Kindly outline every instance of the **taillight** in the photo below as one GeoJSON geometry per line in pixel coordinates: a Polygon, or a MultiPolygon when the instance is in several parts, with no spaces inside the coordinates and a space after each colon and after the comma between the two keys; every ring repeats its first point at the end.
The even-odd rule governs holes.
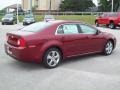
{"type": "Polygon", "coordinates": [[[20,47],[25,47],[26,45],[26,41],[22,38],[21,38],[17,40],[17,45],[20,47]]]}

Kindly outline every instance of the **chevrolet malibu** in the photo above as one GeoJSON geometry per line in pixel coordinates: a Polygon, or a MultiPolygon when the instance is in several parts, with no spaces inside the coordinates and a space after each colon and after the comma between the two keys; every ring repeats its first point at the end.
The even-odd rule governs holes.
{"type": "Polygon", "coordinates": [[[7,34],[7,40],[5,44],[5,50],[8,55],[20,61],[42,63],[48,68],[54,68],[58,66],[63,59],[70,57],[83,55],[95,53],[101,53],[105,55],[110,55],[113,51],[116,45],[116,38],[111,34],[103,32],[89,25],[81,23],[82,22],[72,21],[59,21],[55,20],[57,21],[45,22],[39,22],[23,28],[17,31],[12,31],[8,33],[7,34]]]}

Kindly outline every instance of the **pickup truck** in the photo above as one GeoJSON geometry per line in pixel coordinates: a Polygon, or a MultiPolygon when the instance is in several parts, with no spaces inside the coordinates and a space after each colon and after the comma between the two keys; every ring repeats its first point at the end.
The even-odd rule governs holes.
{"type": "Polygon", "coordinates": [[[117,13],[111,12],[113,13],[104,13],[96,18],[95,23],[95,24],[98,28],[99,25],[105,25],[110,28],[113,29],[115,29],[118,25],[120,28],[120,12],[115,12],[117,13]]]}

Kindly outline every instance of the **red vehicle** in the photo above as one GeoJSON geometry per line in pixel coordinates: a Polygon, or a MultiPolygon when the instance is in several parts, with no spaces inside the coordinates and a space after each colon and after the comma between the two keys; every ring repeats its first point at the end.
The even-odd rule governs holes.
{"type": "Polygon", "coordinates": [[[88,54],[95,53],[102,53],[106,55],[110,55],[115,47],[116,45],[116,38],[112,35],[111,34],[102,32],[97,29],[93,27],[79,22],[71,21],[54,21],[52,22],[39,22],[23,28],[23,29],[16,31],[14,31],[7,33],[7,41],[5,44],[5,50],[8,55],[18,60],[23,61],[31,62],[36,62],[40,63],[41,62],[48,68],[53,68],[57,67],[62,59],[70,57],[88,54]]]}
{"type": "Polygon", "coordinates": [[[118,13],[104,13],[98,17],[96,18],[95,22],[96,26],[99,26],[100,24],[105,25],[111,28],[112,29],[117,28],[115,27],[120,26],[120,13],[116,12],[118,13]]]}

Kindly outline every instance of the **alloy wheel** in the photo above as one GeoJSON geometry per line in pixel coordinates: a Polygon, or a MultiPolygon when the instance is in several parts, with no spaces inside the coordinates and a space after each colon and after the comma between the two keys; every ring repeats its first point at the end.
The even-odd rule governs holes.
{"type": "Polygon", "coordinates": [[[109,42],[107,42],[105,49],[105,51],[106,55],[110,55],[112,53],[113,49],[113,44],[110,40],[109,42]]]}
{"type": "Polygon", "coordinates": [[[43,63],[46,67],[52,69],[50,68],[54,68],[57,67],[60,63],[62,59],[62,55],[60,50],[56,48],[52,48],[48,49],[45,53],[45,54],[43,58],[43,63]]]}

